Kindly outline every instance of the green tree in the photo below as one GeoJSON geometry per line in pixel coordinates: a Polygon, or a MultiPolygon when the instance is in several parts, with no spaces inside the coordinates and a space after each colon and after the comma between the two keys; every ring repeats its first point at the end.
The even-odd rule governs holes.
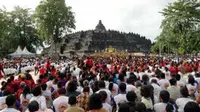
{"type": "Polygon", "coordinates": [[[12,42],[16,44],[13,44],[13,48],[16,48],[19,44],[22,48],[27,47],[27,49],[33,52],[35,52],[36,48],[35,50],[34,46],[37,47],[42,46],[42,40],[38,37],[37,32],[35,27],[34,22],[30,9],[26,9],[18,7],[15,7],[15,9],[13,11],[9,12],[9,18],[11,23],[12,23],[10,27],[10,32],[9,36],[12,37],[12,42]]]}
{"type": "MultiPolygon", "coordinates": [[[[188,53],[198,52],[200,51],[200,47],[198,47],[200,43],[200,34],[199,36],[200,30],[200,2],[197,0],[178,0],[173,3],[169,4],[161,13],[165,18],[163,19],[161,27],[162,31],[157,40],[155,44],[152,48],[153,49],[155,49],[159,47],[158,44],[162,44],[162,46],[168,46],[171,52],[176,53],[181,53],[179,54],[188,53]]],[[[162,51],[164,48],[164,47],[160,47],[163,48],[162,51]]]]}
{"type": "Polygon", "coordinates": [[[22,49],[23,48],[26,46],[29,51],[34,52],[36,51],[35,47],[43,46],[42,45],[42,39],[40,39],[37,35],[36,29],[34,23],[30,9],[26,9],[18,7],[15,7],[13,11],[8,11],[5,9],[0,9],[0,42],[1,40],[0,47],[0,51],[2,51],[4,56],[16,50],[17,46],[20,45],[22,49]]]}
{"type": "Polygon", "coordinates": [[[73,29],[75,28],[75,21],[74,14],[71,10],[71,7],[66,6],[65,1],[66,0],[42,0],[36,9],[35,14],[34,14],[36,19],[38,31],[41,37],[46,40],[50,41],[52,46],[55,45],[55,53],[57,53],[57,44],[60,40],[62,38],[69,32],[73,29]]]}
{"type": "Polygon", "coordinates": [[[11,40],[9,36],[10,31],[9,30],[10,23],[8,17],[8,13],[7,15],[6,9],[0,9],[0,54],[1,54],[0,56],[2,56],[6,54],[7,52],[8,54],[9,49],[8,45],[10,44],[10,40],[11,40]]]}

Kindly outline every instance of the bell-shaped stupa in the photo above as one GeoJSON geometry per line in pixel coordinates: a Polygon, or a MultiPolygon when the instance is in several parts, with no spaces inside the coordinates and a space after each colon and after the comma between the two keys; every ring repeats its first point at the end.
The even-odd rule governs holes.
{"type": "Polygon", "coordinates": [[[99,20],[99,22],[95,29],[95,32],[99,32],[103,33],[106,32],[106,29],[104,25],[103,25],[101,20],[99,20]]]}

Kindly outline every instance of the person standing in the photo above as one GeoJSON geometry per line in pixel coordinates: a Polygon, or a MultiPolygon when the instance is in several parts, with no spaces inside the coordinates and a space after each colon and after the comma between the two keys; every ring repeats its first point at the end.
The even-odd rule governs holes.
{"type": "Polygon", "coordinates": [[[5,73],[3,68],[3,63],[2,62],[0,62],[0,80],[2,77],[5,77],[5,73]],[[2,74],[2,73],[4,73],[2,74]],[[4,74],[4,75],[3,74],[4,74]]]}
{"type": "Polygon", "coordinates": [[[49,72],[50,72],[51,63],[50,62],[50,58],[48,58],[47,57],[45,66],[48,73],[49,72]]]}

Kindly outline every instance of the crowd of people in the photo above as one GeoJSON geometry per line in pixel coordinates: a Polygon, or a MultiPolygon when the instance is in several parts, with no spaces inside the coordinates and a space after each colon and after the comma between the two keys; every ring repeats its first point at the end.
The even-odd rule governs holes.
{"type": "Polygon", "coordinates": [[[26,71],[26,73],[13,74],[10,76],[6,76],[4,69],[4,63],[0,62],[0,78],[2,78],[0,96],[0,112],[200,112],[200,61],[198,57],[189,58],[155,57],[136,57],[131,55],[126,57],[113,56],[109,57],[86,57],[69,59],[56,62],[53,62],[50,58],[42,59],[36,59],[31,62],[34,63],[35,71],[26,71]],[[32,78],[36,76],[38,77],[36,79],[32,78]]]}

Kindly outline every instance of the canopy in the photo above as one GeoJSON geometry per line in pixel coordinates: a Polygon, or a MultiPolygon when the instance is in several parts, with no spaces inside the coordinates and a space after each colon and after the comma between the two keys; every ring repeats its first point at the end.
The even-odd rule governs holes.
{"type": "Polygon", "coordinates": [[[14,53],[8,54],[11,56],[16,57],[20,57],[23,53],[22,49],[21,49],[19,45],[17,49],[14,53]]]}
{"type": "Polygon", "coordinates": [[[28,51],[26,47],[25,47],[22,52],[22,50],[19,45],[17,49],[14,53],[9,54],[10,56],[15,57],[29,56],[35,56],[35,54],[28,51]]]}
{"type": "Polygon", "coordinates": [[[22,52],[24,53],[21,55],[30,56],[35,56],[35,54],[28,51],[26,47],[25,47],[22,52]]]}

